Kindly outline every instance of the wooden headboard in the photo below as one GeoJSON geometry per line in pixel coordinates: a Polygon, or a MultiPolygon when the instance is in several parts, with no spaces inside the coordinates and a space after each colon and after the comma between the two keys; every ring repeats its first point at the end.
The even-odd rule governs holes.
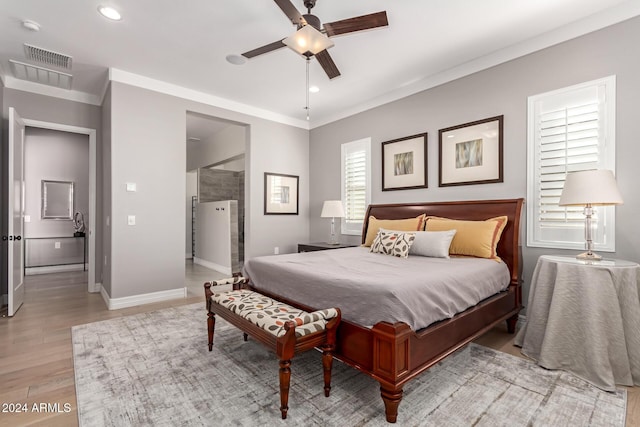
{"type": "Polygon", "coordinates": [[[414,203],[402,204],[383,204],[369,205],[364,222],[362,236],[362,243],[364,243],[367,230],[369,217],[373,216],[378,219],[399,219],[415,217],[423,213],[429,216],[435,216],[465,220],[483,220],[499,216],[508,216],[508,221],[497,247],[498,254],[507,265],[510,271],[512,284],[520,284],[522,259],[521,248],[519,240],[520,236],[520,222],[522,206],[524,202],[523,198],[517,199],[467,201],[414,203]]]}

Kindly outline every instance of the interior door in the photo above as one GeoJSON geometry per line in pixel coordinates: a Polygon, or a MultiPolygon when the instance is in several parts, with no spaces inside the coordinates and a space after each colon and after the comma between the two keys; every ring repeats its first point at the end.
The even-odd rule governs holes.
{"type": "Polygon", "coordinates": [[[8,163],[9,181],[8,216],[9,220],[8,231],[8,283],[8,315],[12,317],[24,302],[24,255],[23,246],[24,242],[22,238],[24,225],[23,221],[24,205],[24,144],[25,124],[13,107],[9,109],[9,126],[8,163]]]}

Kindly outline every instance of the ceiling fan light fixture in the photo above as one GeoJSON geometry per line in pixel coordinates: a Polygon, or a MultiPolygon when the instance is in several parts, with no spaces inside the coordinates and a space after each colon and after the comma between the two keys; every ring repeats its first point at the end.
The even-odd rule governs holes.
{"type": "Polygon", "coordinates": [[[335,45],[328,37],[310,25],[305,25],[294,33],[294,34],[284,39],[282,42],[296,52],[307,57],[315,55],[335,45]]]}

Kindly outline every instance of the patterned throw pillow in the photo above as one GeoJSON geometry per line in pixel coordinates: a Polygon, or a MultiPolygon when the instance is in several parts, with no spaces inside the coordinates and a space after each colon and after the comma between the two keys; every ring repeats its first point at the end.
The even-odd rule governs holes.
{"type": "Polygon", "coordinates": [[[412,244],[415,239],[415,233],[409,233],[397,231],[392,231],[381,229],[378,233],[371,246],[370,252],[380,253],[405,258],[407,258],[412,244]]]}

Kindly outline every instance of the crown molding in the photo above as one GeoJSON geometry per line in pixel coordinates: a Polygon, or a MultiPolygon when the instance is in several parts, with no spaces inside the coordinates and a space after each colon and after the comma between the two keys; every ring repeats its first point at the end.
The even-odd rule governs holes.
{"type": "Polygon", "coordinates": [[[270,111],[198,91],[162,81],[114,68],[109,68],[109,80],[134,86],[193,101],[260,118],[271,121],[309,130],[309,123],[305,120],[296,119],[270,111]]]}

